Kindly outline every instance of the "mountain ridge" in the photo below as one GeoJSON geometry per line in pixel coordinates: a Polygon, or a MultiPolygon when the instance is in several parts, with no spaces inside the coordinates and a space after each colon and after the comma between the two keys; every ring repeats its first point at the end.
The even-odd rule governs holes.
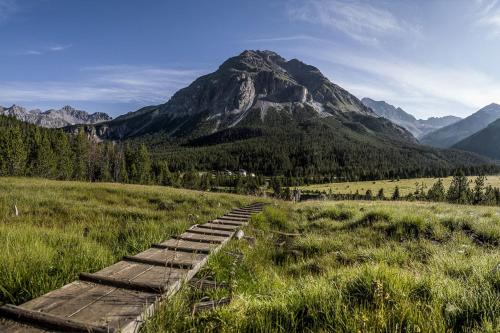
{"type": "MultiPolygon", "coordinates": [[[[319,69],[295,59],[286,60],[274,52],[248,50],[221,63],[216,71],[198,78],[186,87],[178,91],[164,104],[148,106],[103,123],[83,126],[89,132],[100,139],[123,141],[132,144],[146,144],[155,156],[166,160],[172,170],[218,170],[243,168],[260,174],[297,176],[336,175],[345,179],[373,179],[422,176],[441,176],[459,168],[489,164],[490,160],[471,153],[452,150],[441,150],[419,145],[411,133],[387,119],[382,118],[346,90],[327,79],[319,69]]],[[[66,130],[77,131],[81,126],[73,126],[66,130]]]]}
{"type": "Polygon", "coordinates": [[[470,116],[458,122],[430,133],[422,138],[421,143],[440,148],[448,148],[452,147],[459,142],[476,133],[482,130],[497,119],[500,119],[500,104],[492,103],[482,108],[470,116]]]}
{"type": "Polygon", "coordinates": [[[497,143],[500,143],[500,119],[497,120],[489,124],[487,127],[455,144],[453,148],[469,151],[478,154],[497,160],[500,160],[500,145],[497,143]]]}
{"type": "Polygon", "coordinates": [[[91,114],[85,111],[76,109],[67,105],[59,109],[50,109],[46,111],[41,111],[40,109],[28,110],[26,108],[14,104],[8,108],[0,106],[0,114],[17,118],[19,120],[47,128],[61,128],[67,126],[78,124],[95,124],[113,119],[105,113],[97,112],[91,114]]]}
{"type": "Polygon", "coordinates": [[[422,138],[423,136],[442,127],[450,125],[462,119],[454,116],[436,117],[431,117],[425,120],[421,119],[418,119],[401,108],[400,107],[396,107],[384,101],[377,101],[366,97],[361,100],[366,106],[371,108],[376,114],[392,121],[408,130],[418,139],[422,138]]]}

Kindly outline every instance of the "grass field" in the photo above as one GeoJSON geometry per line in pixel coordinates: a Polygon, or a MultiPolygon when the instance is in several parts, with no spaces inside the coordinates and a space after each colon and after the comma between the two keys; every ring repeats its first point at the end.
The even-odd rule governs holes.
{"type": "MultiPolygon", "coordinates": [[[[434,183],[438,181],[438,178],[418,178],[414,179],[386,180],[334,183],[310,185],[301,187],[302,190],[319,191],[331,191],[338,194],[354,194],[357,190],[361,194],[365,194],[367,190],[371,190],[375,196],[382,187],[386,196],[390,197],[394,191],[395,187],[398,186],[401,195],[406,195],[410,193],[414,193],[417,188],[421,188],[423,183],[425,189],[428,190],[434,183]]],[[[500,188],[500,176],[496,175],[494,176],[487,176],[486,186],[491,185],[491,186],[500,188]]],[[[447,190],[453,177],[445,177],[443,181],[445,187],[447,190]]],[[[468,177],[470,181],[474,181],[475,177],[468,177]]]]}
{"type": "Polygon", "coordinates": [[[186,287],[175,297],[148,324],[144,332],[304,332],[498,332],[500,328],[500,208],[483,208],[422,203],[390,203],[356,202],[324,203],[310,202],[294,206],[282,203],[276,208],[269,208],[253,219],[252,228],[247,228],[247,233],[257,238],[256,244],[252,245],[245,241],[233,241],[226,251],[243,253],[243,257],[232,278],[231,269],[234,258],[229,252],[223,252],[214,257],[202,273],[233,285],[232,304],[215,311],[192,316],[190,310],[191,303],[206,295],[213,300],[230,294],[227,290],[204,294],[186,287]],[[301,235],[292,237],[269,232],[278,230],[301,235]]]}
{"type": "Polygon", "coordinates": [[[110,265],[119,260],[123,255],[134,254],[149,248],[151,244],[166,239],[171,235],[178,234],[189,226],[219,216],[234,207],[249,203],[253,198],[233,195],[215,194],[151,186],[47,181],[42,179],[0,178],[0,301],[18,304],[57,288],[75,279],[78,273],[85,271],[93,272],[110,265]],[[14,204],[18,208],[19,216],[15,216],[14,204]]]}
{"type": "MultiPolygon", "coordinates": [[[[453,332],[500,332],[500,208],[411,202],[309,202],[297,204],[278,202],[253,218],[245,233],[256,241],[232,240],[222,251],[211,258],[199,275],[227,282],[232,287],[209,291],[202,291],[186,286],[160,308],[158,313],[147,322],[142,332],[453,332]],[[231,304],[216,310],[192,315],[192,304],[204,298],[217,299],[232,295],[231,304]]],[[[256,200],[250,197],[205,193],[156,187],[109,184],[92,184],[25,179],[0,179],[0,289],[2,301],[19,303],[69,282],[81,271],[95,271],[118,260],[123,255],[141,251],[153,243],[179,232],[191,224],[219,215],[233,207],[256,200]],[[14,217],[13,204],[18,206],[21,215],[14,217]]]]}

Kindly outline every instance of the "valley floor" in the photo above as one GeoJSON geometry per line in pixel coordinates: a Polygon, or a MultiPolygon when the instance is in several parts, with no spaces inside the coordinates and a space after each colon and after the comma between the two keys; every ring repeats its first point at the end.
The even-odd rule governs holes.
{"type": "MultiPolygon", "coordinates": [[[[478,207],[416,202],[310,202],[295,204],[278,201],[254,217],[245,234],[256,239],[232,240],[221,252],[213,256],[199,275],[228,283],[226,288],[204,291],[186,286],[162,307],[144,328],[143,332],[223,331],[295,332],[310,331],[371,332],[443,332],[452,331],[499,332],[500,325],[500,209],[496,207],[478,207]],[[205,297],[215,300],[231,295],[231,304],[211,311],[192,315],[192,304],[205,297]]],[[[0,301],[20,303],[73,280],[79,271],[94,271],[112,263],[125,254],[133,254],[194,224],[222,214],[232,207],[255,201],[253,197],[207,193],[156,187],[109,184],[93,184],[0,177],[0,301]],[[19,216],[15,216],[13,205],[18,206],[19,216]]]]}
{"type": "MultiPolygon", "coordinates": [[[[396,186],[398,187],[402,196],[405,196],[416,191],[417,189],[421,189],[423,184],[425,190],[429,190],[433,184],[437,182],[440,178],[415,178],[411,179],[389,180],[368,181],[348,182],[317,184],[299,187],[303,190],[327,192],[331,191],[335,194],[355,194],[357,190],[361,195],[365,194],[367,190],[371,190],[375,196],[382,187],[386,196],[390,198],[394,191],[396,186]]],[[[485,186],[500,187],[500,175],[486,176],[485,186]]],[[[444,187],[448,189],[453,177],[445,177],[447,178],[442,178],[444,187]]],[[[476,177],[468,177],[472,184],[476,177]]]]}

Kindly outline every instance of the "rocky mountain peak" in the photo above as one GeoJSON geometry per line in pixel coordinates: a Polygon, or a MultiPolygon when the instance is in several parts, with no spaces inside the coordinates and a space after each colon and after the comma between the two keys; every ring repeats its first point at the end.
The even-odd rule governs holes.
{"type": "Polygon", "coordinates": [[[105,113],[98,113],[90,114],[85,111],[79,110],[67,105],[60,109],[53,109],[42,112],[40,109],[28,110],[25,108],[14,104],[8,108],[0,108],[0,115],[12,116],[20,120],[38,125],[43,127],[54,128],[58,128],[76,124],[94,124],[113,119],[105,113]]]}

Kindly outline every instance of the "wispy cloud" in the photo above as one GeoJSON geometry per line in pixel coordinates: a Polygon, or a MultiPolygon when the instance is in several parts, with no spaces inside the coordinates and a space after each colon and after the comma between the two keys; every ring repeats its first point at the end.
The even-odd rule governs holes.
{"type": "Polygon", "coordinates": [[[48,53],[56,52],[60,52],[68,49],[72,47],[72,44],[60,45],[62,44],[56,44],[52,45],[39,48],[33,49],[29,49],[29,50],[18,53],[16,54],[27,55],[42,55],[48,53]]]}
{"type": "Polygon", "coordinates": [[[86,68],[81,71],[82,79],[76,82],[58,81],[30,82],[0,82],[0,100],[3,104],[48,101],[74,101],[124,103],[130,102],[147,104],[165,102],[174,92],[190,83],[196,77],[205,72],[197,70],[183,70],[163,68],[136,66],[99,66],[86,68]]]}
{"type": "Polygon", "coordinates": [[[485,73],[467,67],[451,67],[444,64],[438,65],[429,65],[405,61],[390,57],[377,57],[361,56],[353,52],[325,49],[317,49],[308,52],[308,56],[330,64],[343,67],[360,74],[357,82],[348,81],[338,82],[360,97],[370,97],[387,100],[391,102],[415,106],[421,114],[437,112],[441,114],[446,113],[455,114],[469,112],[491,103],[500,101],[500,80],[485,73]],[[429,106],[440,109],[424,110],[429,106]],[[457,108],[452,110],[452,106],[457,108]]]}
{"type": "Polygon", "coordinates": [[[65,50],[73,46],[71,45],[73,44],[69,44],[65,45],[54,45],[49,47],[48,50],[55,52],[57,52],[65,50]]]}
{"type": "Polygon", "coordinates": [[[0,0],[0,23],[1,23],[6,20],[19,9],[16,1],[14,0],[0,0]]]}
{"type": "Polygon", "coordinates": [[[493,35],[500,35],[500,0],[475,0],[478,6],[477,19],[477,25],[487,27],[493,35]]]}
{"type": "Polygon", "coordinates": [[[418,30],[397,17],[387,10],[373,6],[371,2],[360,0],[315,0],[303,1],[296,1],[289,5],[287,11],[290,18],[294,20],[303,21],[313,24],[320,24],[326,27],[332,28],[342,32],[359,42],[371,44],[377,44],[380,38],[389,35],[413,32],[414,34],[418,30]]]}

